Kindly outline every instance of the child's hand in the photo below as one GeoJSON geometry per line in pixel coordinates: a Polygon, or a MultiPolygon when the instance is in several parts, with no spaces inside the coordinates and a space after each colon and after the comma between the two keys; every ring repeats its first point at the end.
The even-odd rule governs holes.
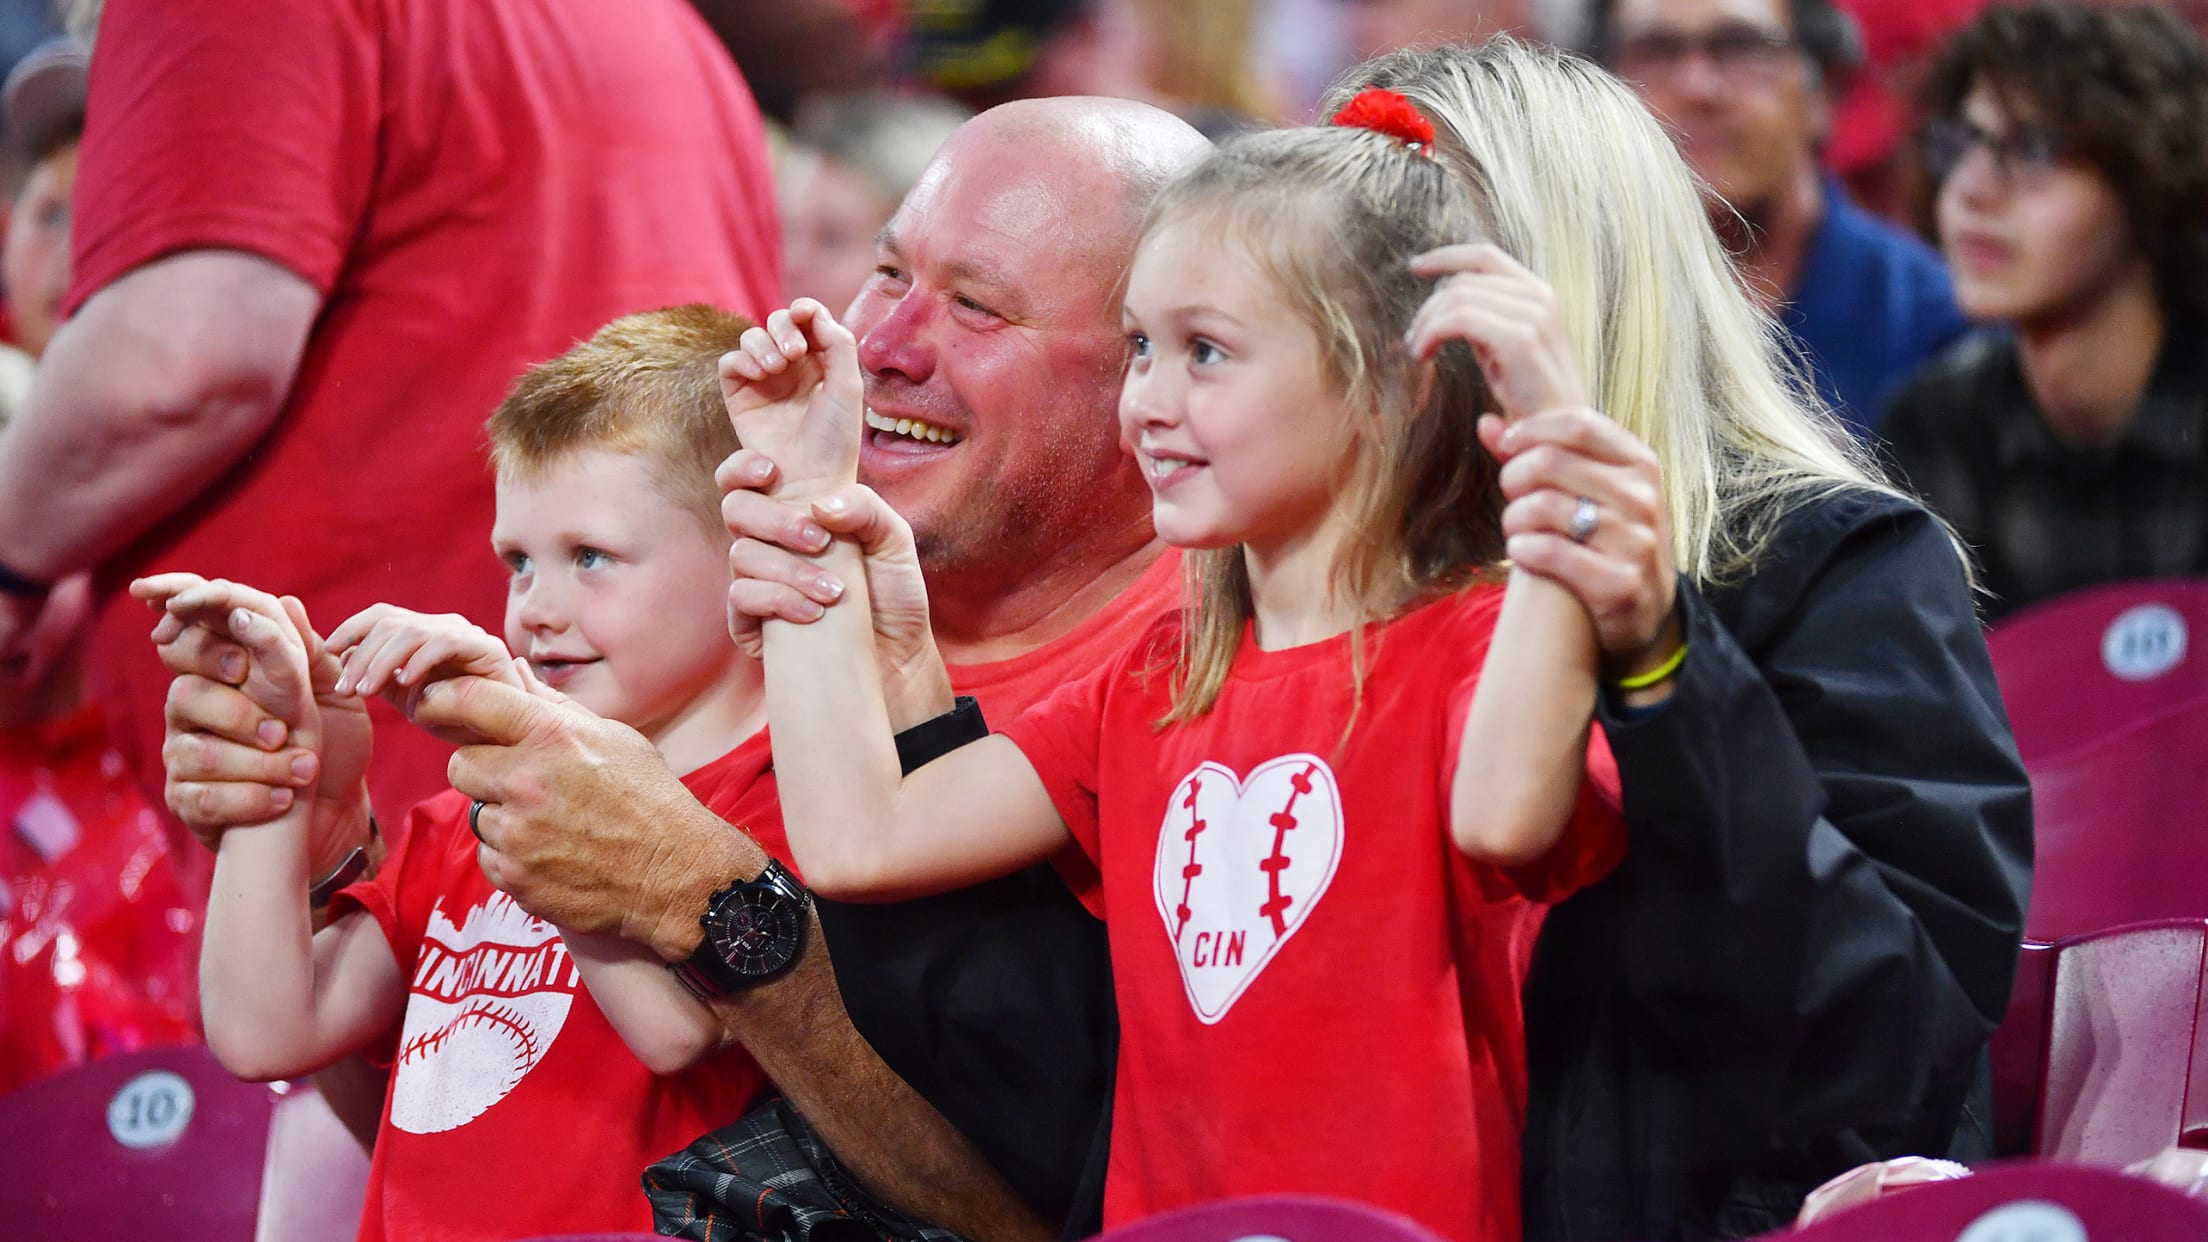
{"type": "MultiPolygon", "coordinates": [[[[348,619],[330,635],[329,647],[342,658],[339,691],[358,695],[381,694],[412,721],[423,688],[436,681],[468,675],[485,677],[526,691],[531,688],[503,642],[456,614],[422,614],[379,603],[348,619]]],[[[472,735],[450,735],[433,728],[429,732],[448,742],[466,745],[478,740],[472,735]]]]}
{"type": "Polygon", "coordinates": [[[136,580],[130,586],[132,595],[166,612],[155,632],[156,642],[172,641],[190,627],[235,641],[252,653],[238,686],[253,703],[285,726],[293,745],[314,749],[319,740],[319,717],[310,670],[312,652],[282,600],[250,587],[220,579],[209,580],[190,573],[169,573],[136,580]]]}
{"type": "Polygon", "coordinates": [[[1492,243],[1445,246],[1412,259],[1414,273],[1444,277],[1414,319],[1405,340],[1417,358],[1430,359],[1449,340],[1468,343],[1505,416],[1511,423],[1547,410],[1587,406],[1588,399],[1577,358],[1550,287],[1492,243]]]}
{"type": "Polygon", "coordinates": [[[864,571],[873,617],[875,648],[894,714],[899,683],[928,677],[937,660],[930,623],[927,595],[910,527],[876,492],[857,483],[815,500],[807,511],[796,510],[763,494],[774,485],[776,465],[762,454],[746,448],[729,457],[715,475],[724,492],[722,513],[732,540],[728,619],[731,636],[744,654],[756,659],[762,654],[761,624],[772,617],[805,625],[820,618],[845,593],[843,584],[809,558],[827,549],[831,535],[855,541],[864,555],[864,571]]]}
{"type": "Polygon", "coordinates": [[[778,494],[805,501],[855,482],[863,425],[863,383],[858,363],[855,337],[813,299],[799,298],[789,309],[772,312],[765,325],[746,330],[737,349],[723,356],[719,367],[729,414],[742,445],[766,454],[779,465],[784,480],[778,494]]]}
{"type": "Polygon", "coordinates": [[[361,700],[335,691],[338,668],[296,597],[276,598],[244,586],[189,574],[162,574],[131,583],[131,594],[165,610],[153,634],[165,666],[178,677],[165,709],[166,802],[210,849],[229,828],[281,818],[303,801],[315,873],[321,875],[366,837],[369,812],[365,776],[372,752],[372,729],[361,700]],[[278,736],[259,731],[268,720],[283,726],[278,736]],[[293,773],[292,762],[311,755],[311,767],[293,773]],[[301,794],[291,788],[303,778],[314,783],[301,794]],[[281,773],[272,770],[271,759],[286,765],[281,773]]]}

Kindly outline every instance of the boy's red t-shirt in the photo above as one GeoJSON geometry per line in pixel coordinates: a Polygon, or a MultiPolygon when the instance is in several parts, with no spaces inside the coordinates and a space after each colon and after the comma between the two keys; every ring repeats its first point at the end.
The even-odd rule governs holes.
{"type": "Polygon", "coordinates": [[[1520,991],[1542,909],[1611,869],[1624,849],[1615,768],[1598,732],[1589,742],[1588,779],[1566,834],[1543,861],[1510,871],[1470,861],[1453,846],[1447,823],[1457,744],[1501,602],[1501,589],[1482,586],[1433,603],[1365,635],[1367,670],[1354,729],[1343,739],[1354,697],[1349,635],[1288,651],[1261,652],[1247,633],[1216,707],[1198,722],[1156,730],[1168,706],[1181,616],[1164,617],[1124,654],[1007,725],[1082,848],[1099,865],[1122,1033],[1105,1208],[1106,1227],[1184,1205],[1244,1194],[1334,1192],[1402,1212],[1449,1238],[1516,1242],[1525,1073],[1520,991]]]}
{"type": "MultiPolygon", "coordinates": [[[[652,1230],[650,1207],[639,1186],[644,1167],[743,1115],[768,1080],[740,1047],[678,1076],[657,1077],[636,1060],[592,1000],[554,927],[527,914],[483,877],[467,822],[468,798],[450,790],[414,808],[408,828],[377,875],[338,894],[332,918],[359,909],[377,920],[410,982],[402,1028],[374,1054],[394,1067],[369,1176],[361,1239],[494,1239],[576,1233],[652,1230]]],[[[705,806],[748,831],[774,858],[789,863],[764,732],[683,779],[705,806]]]]}

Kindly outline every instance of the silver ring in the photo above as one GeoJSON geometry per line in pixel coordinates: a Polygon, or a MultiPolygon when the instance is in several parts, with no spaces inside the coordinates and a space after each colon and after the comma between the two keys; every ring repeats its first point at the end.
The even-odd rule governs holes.
{"type": "Polygon", "coordinates": [[[1598,528],[1600,515],[1596,502],[1589,497],[1579,496],[1567,530],[1569,536],[1575,543],[1584,544],[1592,537],[1598,528]]]}
{"type": "Polygon", "coordinates": [[[479,817],[487,804],[486,800],[480,799],[473,799],[471,803],[468,814],[468,825],[472,833],[480,843],[487,844],[482,835],[479,824],[479,817]]]}

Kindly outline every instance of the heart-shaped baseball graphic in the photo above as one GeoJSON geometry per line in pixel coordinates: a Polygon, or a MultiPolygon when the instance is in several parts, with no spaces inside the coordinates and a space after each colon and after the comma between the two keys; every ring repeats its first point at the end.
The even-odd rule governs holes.
{"type": "Polygon", "coordinates": [[[1264,762],[1243,779],[1222,765],[1206,761],[1184,777],[1171,795],[1161,827],[1154,872],[1155,897],[1193,1009],[1205,1024],[1218,1023],[1308,917],[1332,879],[1343,851],[1344,827],[1337,782],[1326,762],[1310,754],[1293,754],[1264,762]]]}

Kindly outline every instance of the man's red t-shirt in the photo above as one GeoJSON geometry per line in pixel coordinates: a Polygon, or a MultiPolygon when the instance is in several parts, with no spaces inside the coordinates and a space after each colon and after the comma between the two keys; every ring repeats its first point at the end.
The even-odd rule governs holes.
{"type": "MultiPolygon", "coordinates": [[[[696,301],[761,315],[779,296],[777,231],[761,120],[727,53],[682,0],[559,3],[513,0],[108,0],[92,71],[76,199],[72,309],[133,269],[175,252],[213,247],[263,255],[313,284],[326,298],[279,420],[235,466],[103,568],[105,590],[147,571],[188,570],[300,596],[324,632],[375,601],[462,614],[497,633],[504,582],[487,544],[494,505],[482,424],[525,367],[559,354],[618,315],[696,301]]],[[[169,679],[153,655],[144,605],[110,596],[90,660],[119,743],[152,790],[160,787],[161,704],[169,679]]],[[[395,813],[445,788],[445,748],[377,702],[375,802],[395,813]]]]}
{"type": "Polygon", "coordinates": [[[1168,549],[1117,595],[1068,633],[1024,655],[986,664],[952,665],[947,670],[958,694],[975,697],[987,721],[1009,721],[1068,684],[1092,674],[1102,661],[1129,645],[1163,615],[1180,607],[1183,560],[1178,551],[1168,549]]]}
{"type": "Polygon", "coordinates": [[[1180,1206],[1243,1194],[1334,1192],[1410,1215],[1448,1238],[1504,1242],[1519,1237],[1519,1140],[1526,1091],[1520,989],[1543,907],[1607,872],[1623,851],[1614,766],[1597,734],[1575,819],[1546,859],[1509,871],[1469,861],[1453,845],[1447,826],[1458,741],[1501,600],[1499,588],[1477,588],[1428,605],[1367,635],[1368,671],[1348,738],[1354,691],[1349,637],[1268,653],[1246,636],[1217,705],[1202,720],[1158,731],[1168,705],[1181,616],[1165,617],[1127,651],[1003,729],[1032,762],[1077,841],[1099,867],[1122,1032],[1104,1213],[1107,1227],[1180,1206]]]}
{"type": "MultiPolygon", "coordinates": [[[[331,917],[359,910],[377,919],[411,985],[401,1028],[377,1053],[394,1065],[370,1173],[361,1239],[500,1239],[540,1235],[651,1230],[651,1210],[639,1184],[644,1167],[741,1116],[768,1080],[740,1047],[678,1076],[656,1077],[633,1056],[593,1001],[554,927],[527,914],[483,877],[467,822],[468,799],[450,790],[412,810],[409,828],[376,876],[339,893],[331,917]]],[[[708,809],[746,830],[777,860],[789,860],[763,732],[683,780],[708,809]]]]}

